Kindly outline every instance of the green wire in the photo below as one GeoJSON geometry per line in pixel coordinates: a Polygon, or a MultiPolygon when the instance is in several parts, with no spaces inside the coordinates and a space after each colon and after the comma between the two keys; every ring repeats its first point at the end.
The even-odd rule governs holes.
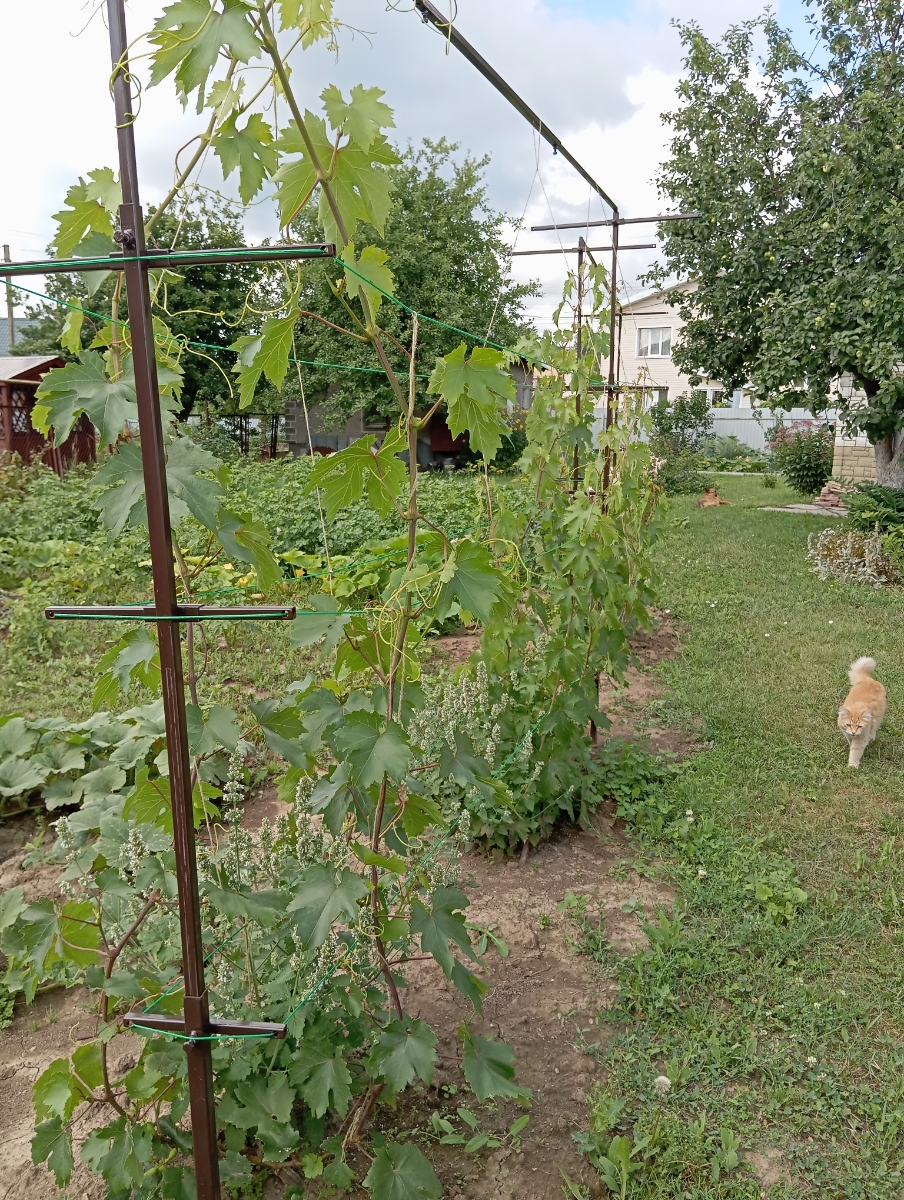
{"type": "MultiPolygon", "coordinates": [[[[36,297],[66,308],[102,322],[113,324],[125,329],[129,328],[129,322],[116,319],[83,308],[77,305],[16,284],[9,285],[36,297]]],[[[324,362],[317,360],[301,360],[289,358],[289,363],[330,369],[386,375],[382,368],[370,368],[324,362]]],[[[174,335],[168,335],[168,340],[196,348],[236,354],[230,347],[179,338],[174,335]]],[[[421,374],[417,378],[429,378],[429,375],[421,374]]]]}

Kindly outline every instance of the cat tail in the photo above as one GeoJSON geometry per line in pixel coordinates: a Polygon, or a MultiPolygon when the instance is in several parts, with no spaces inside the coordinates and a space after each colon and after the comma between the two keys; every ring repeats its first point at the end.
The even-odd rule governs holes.
{"type": "Polygon", "coordinates": [[[876,660],[870,657],[859,657],[851,666],[849,670],[849,680],[852,685],[861,682],[872,677],[873,673],[876,668],[876,660]]]}

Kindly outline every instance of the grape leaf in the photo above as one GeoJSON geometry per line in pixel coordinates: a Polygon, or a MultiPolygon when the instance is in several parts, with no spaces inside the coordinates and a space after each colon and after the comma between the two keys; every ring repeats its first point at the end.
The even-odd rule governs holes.
{"type": "MultiPolygon", "coordinates": [[[[96,258],[108,257],[119,249],[112,237],[100,232],[92,231],[72,250],[71,257],[96,258]]],[[[89,299],[93,298],[96,293],[113,272],[104,270],[94,270],[80,273],[89,299]]],[[[72,310],[70,315],[76,319],[80,328],[84,317],[83,313],[72,310]]],[[[81,349],[80,338],[78,344],[72,345],[72,353],[77,354],[81,349]]],[[[121,201],[117,198],[117,206],[121,201]]]]}
{"type": "Polygon", "coordinates": [[[381,782],[385,773],[397,781],[405,777],[413,752],[401,727],[394,721],[389,722],[385,731],[381,731],[382,720],[376,713],[356,712],[349,715],[345,725],[337,728],[330,737],[330,744],[342,758],[349,762],[352,781],[362,787],[381,782]]]}
{"type": "Polygon", "coordinates": [[[394,128],[393,110],[380,99],[386,93],[378,87],[365,88],[360,83],[352,86],[349,102],[345,101],[339,88],[334,84],[328,86],[320,95],[331,126],[335,130],[341,129],[356,146],[365,151],[369,150],[374,138],[385,128],[394,128]]]}
{"type": "Polygon", "coordinates": [[[293,304],[291,313],[284,317],[268,317],[263,321],[260,337],[244,335],[229,347],[239,355],[233,370],[239,375],[240,409],[246,408],[252,404],[259,381],[263,375],[279,390],[287,373],[294,329],[299,315],[293,304]]]}
{"type": "Polygon", "coordinates": [[[227,1095],[220,1107],[221,1114],[230,1123],[240,1128],[247,1129],[264,1126],[274,1121],[285,1125],[290,1119],[295,1096],[284,1073],[274,1072],[266,1077],[256,1076],[241,1082],[234,1088],[234,1098],[227,1095]]]}
{"type": "Polygon", "coordinates": [[[231,918],[243,918],[252,920],[267,928],[273,928],[285,914],[285,892],[278,890],[252,891],[244,886],[231,890],[222,889],[207,881],[204,886],[212,907],[218,912],[231,918]]]}
{"type": "Polygon", "coordinates": [[[22,886],[17,886],[0,894],[0,932],[13,924],[25,908],[24,895],[22,886]]]}
{"type": "Polygon", "coordinates": [[[532,1095],[530,1089],[520,1087],[514,1083],[514,1051],[505,1043],[468,1034],[465,1043],[462,1067],[466,1080],[479,1101],[483,1102],[491,1096],[511,1097],[526,1100],[532,1095]]]}
{"type": "Polygon", "coordinates": [[[85,315],[81,310],[70,309],[67,313],[59,338],[60,345],[72,354],[77,355],[82,351],[81,330],[85,315]]]}
{"type": "Polygon", "coordinates": [[[303,767],[307,765],[307,754],[299,741],[306,733],[304,723],[297,707],[279,708],[277,701],[270,699],[257,702],[252,701],[249,706],[260,726],[269,747],[284,758],[294,766],[303,767]]]}
{"type": "Polygon", "coordinates": [[[373,1200],[439,1200],[443,1192],[442,1186],[429,1162],[417,1147],[411,1143],[400,1144],[388,1143],[379,1148],[363,1183],[373,1194],[373,1200]]]}
{"type": "Polygon", "coordinates": [[[333,29],[333,0],[279,0],[282,30],[298,27],[302,33],[301,45],[305,50],[315,42],[329,36],[333,29]]]}
{"type": "Polygon", "coordinates": [[[59,928],[63,959],[85,966],[90,966],[97,963],[98,956],[97,952],[100,942],[100,931],[96,923],[96,915],[93,902],[69,900],[62,908],[59,920],[59,928]]]}
{"type": "Polygon", "coordinates": [[[441,748],[439,772],[443,778],[450,778],[461,787],[467,787],[475,783],[478,779],[491,775],[491,768],[484,758],[475,757],[470,737],[466,732],[458,730],[455,735],[455,751],[445,742],[441,748]]]}
{"type": "Polygon", "coordinates": [[[363,863],[368,866],[374,866],[400,875],[406,872],[406,861],[397,855],[385,855],[374,852],[368,847],[353,841],[350,845],[353,854],[363,863]]]}
{"type": "Polygon", "coordinates": [[[37,402],[32,417],[35,427],[46,436],[52,426],[56,445],[61,445],[68,437],[79,416],[84,412],[101,434],[101,445],[115,445],[128,420],[137,420],[138,414],[134,383],[125,376],[114,382],[108,378],[103,357],[98,351],[86,350],[79,355],[81,361],[47,371],[35,393],[37,402]]]}
{"type": "Polygon", "coordinates": [[[389,255],[379,247],[367,246],[356,260],[354,243],[352,240],[343,250],[341,260],[347,268],[352,267],[355,271],[345,270],[347,292],[352,297],[358,297],[362,292],[368,301],[374,319],[384,299],[383,293],[394,294],[394,275],[386,264],[389,260],[389,255]]]}
{"type": "Polygon", "coordinates": [[[109,1125],[91,1132],[82,1147],[80,1156],[83,1162],[90,1164],[94,1171],[102,1175],[113,1191],[132,1193],[132,1185],[141,1182],[152,1154],[152,1137],[147,1127],[127,1123],[125,1116],[109,1125]]]}
{"type": "Polygon", "coordinates": [[[54,1117],[37,1125],[31,1144],[31,1158],[35,1165],[45,1162],[55,1175],[58,1188],[64,1188],[69,1183],[74,1164],[70,1134],[60,1117],[54,1117]]]}
{"type": "Polygon", "coordinates": [[[391,1022],[386,1026],[374,1045],[368,1063],[375,1072],[382,1075],[396,1091],[400,1091],[413,1082],[416,1076],[429,1085],[434,1074],[437,1058],[435,1049],[437,1039],[430,1027],[420,1020],[408,1018],[391,1022]]]}
{"type": "Polygon", "coordinates": [[[477,956],[472,947],[463,915],[459,910],[468,907],[469,901],[462,892],[454,888],[440,887],[434,893],[432,910],[428,911],[419,899],[412,903],[411,927],[413,933],[420,934],[422,949],[433,956],[442,968],[447,978],[451,978],[455,961],[448,943],[453,942],[471,959],[477,961],[477,956]]]}
{"type": "Polygon", "coordinates": [[[434,824],[439,825],[443,824],[443,813],[436,802],[416,794],[409,790],[401,816],[402,827],[409,837],[416,837],[421,835],[425,829],[434,824]]]}
{"type": "Polygon", "coordinates": [[[341,1046],[329,1053],[309,1044],[302,1043],[296,1053],[290,1072],[292,1080],[311,1109],[315,1117],[321,1117],[331,1107],[343,1118],[348,1108],[352,1078],[343,1060],[343,1051],[341,1046]]]}
{"type": "Polygon", "coordinates": [[[387,518],[394,510],[393,499],[397,502],[407,480],[407,472],[404,462],[396,456],[405,446],[404,436],[399,429],[389,431],[378,451],[373,449],[374,435],[368,435],[357,440],[344,450],[320,459],[311,470],[307,487],[308,492],[321,487],[325,512],[331,518],[340,510],[361,499],[366,484],[371,505],[381,515],[387,518]]]}
{"type": "Polygon", "coordinates": [[[112,214],[121,201],[121,193],[117,194],[112,172],[108,167],[88,172],[89,185],[80,177],[77,183],[69,188],[64,202],[67,207],[52,216],[59,226],[54,242],[57,257],[66,258],[82,241],[91,230],[111,238],[113,231],[112,214]],[[102,197],[112,202],[107,208],[100,202],[102,197]]]}
{"type": "Polygon", "coordinates": [[[437,360],[428,385],[428,393],[442,395],[447,404],[449,428],[454,437],[468,430],[470,445],[489,461],[495,457],[507,428],[501,419],[500,412],[503,402],[515,400],[515,386],[511,376],[500,369],[503,359],[502,354],[490,347],[474,347],[469,359],[465,360],[466,346],[463,341],[456,350],[437,360]]]}
{"type": "MultiPolygon", "coordinates": [[[[319,218],[327,239],[343,246],[353,236],[358,220],[373,226],[382,234],[391,204],[392,183],[384,167],[399,163],[398,156],[382,134],[375,135],[367,151],[351,145],[335,151],[324,120],[307,111],[305,115],[305,125],[321,165],[326,171],[332,161],[330,177],[331,189],[345,229],[344,237],[322,189],[319,204],[319,218]]],[[[311,198],[317,185],[317,173],[308,155],[307,148],[294,119],[281,133],[276,145],[283,155],[300,155],[283,163],[273,178],[276,183],[281,225],[286,226],[311,198]]]]}
{"type": "Polygon", "coordinates": [[[65,1058],[53,1060],[32,1085],[32,1095],[35,1112],[38,1119],[46,1118],[55,1116],[67,1121],[77,1105],[83,1098],[76,1081],[72,1078],[69,1059],[65,1058]]]}
{"type": "Polygon", "coordinates": [[[334,768],[331,776],[321,778],[315,787],[310,799],[311,813],[323,812],[324,822],[334,837],[339,837],[343,822],[353,799],[352,793],[348,786],[349,772],[349,763],[340,763],[334,768]]]}
{"type": "Polygon", "coordinates": [[[442,575],[443,586],[436,606],[440,612],[445,612],[454,599],[460,607],[483,621],[488,621],[497,603],[506,593],[506,578],[496,566],[491,553],[486,546],[472,540],[461,540],[454,547],[442,575]]]}
{"type": "MultiPolygon", "coordinates": [[[[382,236],[391,207],[391,194],[395,187],[385,167],[396,165],[401,161],[384,135],[378,134],[366,151],[350,144],[337,152],[330,180],[332,191],[349,237],[353,236],[358,221],[373,226],[382,236]]],[[[325,195],[321,189],[318,215],[326,237],[338,245],[343,245],[345,240],[325,195]]]]}
{"type": "Polygon", "coordinates": [[[266,590],[283,578],[282,570],[270,547],[270,535],[266,525],[253,519],[251,513],[237,514],[222,507],[217,513],[216,524],[216,534],[229,556],[253,565],[260,589],[266,590]]]}
{"type": "MultiPolygon", "coordinates": [[[[203,478],[198,472],[212,472],[222,464],[214,455],[196,446],[189,438],[177,437],[167,447],[167,483],[171,516],[174,527],[183,517],[191,514],[207,529],[216,532],[219,507],[224,491],[218,479],[203,478]]],[[[120,445],[116,453],[109,456],[95,477],[96,483],[110,485],[92,506],[100,511],[103,524],[116,535],[127,525],[140,526],[147,522],[142,462],[140,446],[132,441],[120,445]]]]}
{"type": "Polygon", "coordinates": [[[185,106],[192,91],[200,89],[198,111],[202,106],[203,90],[211,70],[217,61],[221,47],[225,47],[233,58],[245,63],[260,55],[261,47],[247,18],[251,8],[240,0],[223,0],[223,12],[219,11],[206,0],[178,0],[168,7],[154,24],[149,40],[156,48],[152,56],[151,85],[157,84],[174,72],[177,91],[185,106]]]}
{"type": "Polygon", "coordinates": [[[197,1200],[197,1186],[195,1172],[189,1167],[183,1165],[175,1167],[164,1167],[161,1173],[160,1196],[161,1200],[197,1200]]]}
{"type": "Polygon", "coordinates": [[[339,603],[334,595],[316,594],[309,599],[310,607],[323,615],[314,615],[303,613],[296,616],[290,627],[290,645],[293,649],[309,646],[324,638],[322,649],[324,653],[329,653],[341,636],[343,629],[350,619],[348,615],[339,611],[339,603]]]}
{"type": "Polygon", "coordinates": [[[295,918],[302,941],[308,948],[317,949],[326,939],[333,921],[342,916],[351,924],[358,918],[358,902],[368,894],[368,888],[361,877],[344,866],[337,874],[334,868],[321,864],[314,864],[303,871],[296,885],[294,898],[286,911],[296,914],[295,918]]]}
{"type": "Polygon", "coordinates": [[[468,971],[457,959],[452,968],[451,980],[456,989],[471,1002],[474,1008],[478,1013],[482,1013],[482,1000],[488,989],[488,985],[477,976],[468,971]]]}
{"type": "Polygon", "coordinates": [[[237,168],[239,172],[239,194],[244,204],[248,204],[259,192],[265,180],[276,168],[278,160],[276,152],[272,145],[273,139],[272,131],[261,115],[256,113],[250,115],[244,129],[237,128],[237,116],[231,116],[223,123],[212,142],[215,154],[221,159],[224,180],[237,168]]]}
{"type": "Polygon", "coordinates": [[[59,926],[57,915],[50,898],[44,898],[26,907],[22,912],[14,929],[20,935],[23,947],[37,976],[43,978],[50,961],[59,958],[58,948],[59,926]]]}

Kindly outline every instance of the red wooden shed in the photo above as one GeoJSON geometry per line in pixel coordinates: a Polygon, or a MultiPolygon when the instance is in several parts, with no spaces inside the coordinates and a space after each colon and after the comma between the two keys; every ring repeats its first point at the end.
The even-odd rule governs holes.
{"type": "Polygon", "coordinates": [[[66,467],[76,463],[94,461],[96,456],[96,439],[94,427],[84,414],[79,418],[71,434],[61,446],[56,447],[33,427],[31,416],[35,403],[35,392],[45,374],[52,368],[65,366],[64,360],[57,356],[0,356],[0,452],[17,453],[23,461],[29,461],[37,456],[60,475],[66,467]]]}

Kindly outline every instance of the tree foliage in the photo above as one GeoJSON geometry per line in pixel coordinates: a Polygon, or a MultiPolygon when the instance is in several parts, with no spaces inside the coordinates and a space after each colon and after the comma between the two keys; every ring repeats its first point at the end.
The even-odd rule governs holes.
{"type": "Polygon", "coordinates": [[[849,428],[867,433],[876,448],[878,468],[898,478],[897,435],[904,426],[904,379],[899,370],[904,342],[904,307],[899,230],[904,207],[904,46],[901,9],[894,1],[822,0],[814,6],[815,47],[803,56],[772,18],[731,27],[722,42],[711,42],[693,22],[680,27],[687,70],[678,87],[680,106],[666,117],[673,130],[669,156],[659,175],[659,188],[680,210],[701,212],[701,219],[664,226],[664,264],[649,277],[660,284],[676,274],[697,282],[697,288],[669,293],[687,323],[672,356],[692,376],[712,375],[729,387],[750,386],[761,399],[784,409],[800,403],[819,411],[837,403],[849,428]],[[759,36],[766,42],[763,57],[757,61],[753,49],[759,36]],[[843,384],[846,378],[866,396],[864,404],[843,384]]]}
{"type": "MultiPolygon", "coordinates": [[[[490,207],[481,178],[487,159],[459,158],[457,146],[442,139],[403,152],[399,163],[389,170],[394,189],[384,231],[363,228],[358,242],[391,252],[392,290],[414,309],[462,329],[475,331],[500,344],[512,345],[528,331],[523,312],[524,299],[536,293],[534,287],[511,282],[503,227],[506,217],[490,207]]],[[[396,404],[386,380],[375,374],[347,374],[305,367],[304,380],[308,402],[325,403],[327,419],[342,422],[359,407],[373,415],[391,415],[396,404]]],[[[304,315],[295,332],[299,358],[372,367],[366,345],[344,336],[319,321],[304,315]]],[[[349,316],[329,285],[337,273],[331,265],[321,265],[306,273],[300,307],[345,327],[349,316]]],[[[417,355],[418,372],[429,376],[437,358],[459,347],[459,334],[422,321],[419,331],[417,355]]],[[[382,317],[391,336],[405,342],[410,335],[411,317],[387,304],[382,317]]],[[[323,236],[314,216],[303,213],[294,225],[297,237],[313,241],[323,236]]],[[[405,357],[390,340],[386,350],[394,366],[407,374],[405,357]]],[[[297,398],[297,380],[290,374],[286,393],[297,398]]],[[[426,380],[418,381],[419,400],[425,400],[426,380]]]]}

